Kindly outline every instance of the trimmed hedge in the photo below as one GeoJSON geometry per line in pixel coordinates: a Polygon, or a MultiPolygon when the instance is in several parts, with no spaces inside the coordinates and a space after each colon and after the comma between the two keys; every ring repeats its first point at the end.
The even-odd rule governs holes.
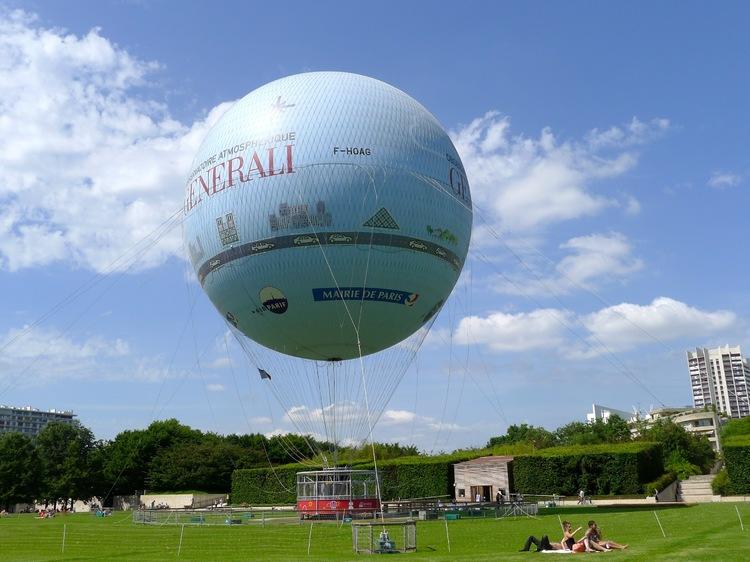
{"type": "Polygon", "coordinates": [[[233,470],[230,497],[230,504],[291,504],[296,502],[296,472],[315,469],[306,465],[296,464],[288,464],[272,468],[239,469],[233,470]]]}
{"type": "Polygon", "coordinates": [[[642,493],[643,485],[654,480],[664,473],[664,468],[661,444],[652,443],[627,443],[561,447],[543,449],[531,454],[519,456],[514,459],[514,482],[516,491],[528,494],[549,494],[574,495],[583,488],[590,495],[613,495],[642,493]]]}
{"type": "Polygon", "coordinates": [[[750,493],[750,435],[739,435],[727,438],[723,442],[723,453],[728,479],[728,486],[727,490],[734,494],[746,494],[750,493]]]}
{"type": "MultiPolygon", "coordinates": [[[[415,456],[384,461],[378,463],[383,500],[449,495],[453,495],[453,464],[479,456],[475,453],[460,453],[458,454],[431,457],[415,456]]],[[[287,504],[296,502],[296,475],[297,471],[316,470],[307,465],[291,464],[272,468],[240,469],[234,471],[232,477],[231,504],[287,504]]],[[[373,463],[362,462],[353,464],[352,468],[363,469],[373,469],[373,463]]]]}
{"type": "MultiPolygon", "coordinates": [[[[558,493],[573,496],[582,487],[590,494],[602,495],[615,494],[639,494],[646,483],[654,480],[664,473],[661,445],[651,443],[628,443],[547,448],[531,452],[524,446],[522,455],[518,455],[518,448],[504,447],[492,450],[497,455],[516,455],[512,466],[515,491],[526,493],[558,493]]],[[[447,455],[403,457],[378,463],[383,499],[388,500],[453,495],[454,490],[453,464],[490,454],[488,450],[470,450],[447,455]]],[[[296,475],[297,471],[316,470],[308,465],[292,464],[272,468],[240,469],[234,471],[232,477],[231,504],[290,504],[296,501],[296,475]]],[[[352,463],[352,468],[373,469],[372,462],[352,463]]]]}

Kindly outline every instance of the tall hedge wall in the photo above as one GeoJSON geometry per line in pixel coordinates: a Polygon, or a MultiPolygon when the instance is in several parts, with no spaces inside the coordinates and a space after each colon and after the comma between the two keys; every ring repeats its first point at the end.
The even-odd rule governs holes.
{"type": "MultiPolygon", "coordinates": [[[[378,463],[383,499],[387,500],[448,495],[453,495],[453,464],[473,458],[478,454],[460,454],[431,457],[405,457],[378,463]]],[[[304,470],[315,470],[306,465],[291,464],[272,468],[252,469],[238,469],[233,472],[231,498],[232,504],[287,504],[296,502],[296,472],[304,470]]],[[[359,469],[373,469],[373,463],[360,463],[353,466],[359,469]]]]}
{"type": "MultiPolygon", "coordinates": [[[[600,445],[550,448],[515,456],[513,467],[515,492],[574,495],[582,487],[590,494],[636,494],[641,492],[643,484],[654,480],[664,473],[661,445],[652,443],[630,443],[618,445],[600,445]]],[[[384,500],[453,495],[454,491],[453,464],[486,455],[488,451],[467,451],[450,455],[405,457],[378,463],[384,500]]],[[[272,468],[240,469],[233,471],[231,501],[235,504],[290,504],[296,501],[296,472],[313,469],[307,465],[290,464],[272,468]]],[[[352,465],[360,469],[372,469],[372,463],[363,462],[352,465]]],[[[514,451],[509,449],[493,452],[513,455],[514,451]]]]}
{"type": "Polygon", "coordinates": [[[664,471],[661,445],[653,443],[629,443],[615,445],[609,444],[601,445],[558,447],[540,450],[536,453],[514,457],[514,481],[516,491],[529,494],[551,494],[572,495],[582,488],[589,494],[600,495],[633,494],[641,493],[643,484],[659,477],[664,471]]]}
{"type": "Polygon", "coordinates": [[[290,464],[272,468],[238,469],[233,471],[232,478],[230,501],[233,504],[270,504],[274,505],[285,504],[291,504],[296,502],[296,472],[312,469],[308,465],[290,464]]]}
{"type": "Polygon", "coordinates": [[[722,445],[725,464],[731,488],[732,494],[750,494],[750,436],[746,435],[739,435],[741,436],[732,437],[725,439],[722,445]]]}

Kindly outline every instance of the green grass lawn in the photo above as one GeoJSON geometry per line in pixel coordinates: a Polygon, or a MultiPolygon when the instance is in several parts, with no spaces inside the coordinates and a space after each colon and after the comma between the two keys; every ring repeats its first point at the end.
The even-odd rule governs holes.
{"type": "MultiPolygon", "coordinates": [[[[627,551],[582,555],[628,560],[750,560],[750,528],[742,532],[734,503],[660,509],[657,513],[668,537],[663,537],[652,510],[608,510],[594,508],[561,513],[561,517],[570,519],[575,526],[585,526],[587,519],[596,519],[607,538],[632,545],[627,551]]],[[[117,513],[105,520],[88,514],[60,516],[49,520],[40,520],[31,515],[19,515],[0,519],[0,560],[177,560],[181,529],[178,525],[146,526],[132,524],[130,513],[117,513]],[[64,525],[66,537],[64,553],[62,547],[64,525]]],[[[310,522],[301,526],[297,524],[218,526],[185,526],[179,560],[363,560],[352,552],[350,526],[330,523],[313,524],[310,556],[307,552],[310,522]]],[[[464,519],[448,522],[451,550],[449,554],[444,520],[417,523],[418,553],[396,555],[411,560],[459,560],[474,561],[503,559],[514,560],[558,560],[559,556],[517,552],[528,534],[548,534],[555,541],[560,533],[557,514],[537,518],[487,519],[464,519]]],[[[738,504],[744,523],[750,526],[750,505],[738,504]]]]}

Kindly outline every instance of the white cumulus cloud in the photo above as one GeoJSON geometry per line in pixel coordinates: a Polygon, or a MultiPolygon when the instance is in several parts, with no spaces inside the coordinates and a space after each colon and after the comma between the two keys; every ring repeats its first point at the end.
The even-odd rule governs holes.
{"type": "Polygon", "coordinates": [[[631,197],[621,203],[611,195],[603,195],[596,192],[593,185],[599,180],[621,176],[637,164],[637,153],[632,150],[663,133],[669,126],[668,120],[659,118],[645,123],[635,118],[624,127],[612,127],[603,131],[595,129],[589,132],[582,141],[559,140],[548,127],[543,129],[537,138],[511,134],[510,119],[495,111],[491,111],[451,134],[467,170],[475,202],[491,214],[486,220],[499,221],[501,228],[526,231],[559,222],[597,214],[608,206],[621,205],[628,214],[638,210],[631,197]]]}
{"type": "Polygon", "coordinates": [[[732,333],[740,328],[740,321],[735,313],[725,310],[705,311],[669,297],[658,297],[648,304],[623,303],[601,309],[589,314],[577,315],[569,311],[557,309],[541,309],[513,314],[492,313],[484,317],[470,316],[462,319],[456,331],[456,341],[468,345],[481,344],[497,352],[519,352],[548,349],[563,357],[582,359],[596,356],[606,352],[625,352],[646,344],[665,343],[681,340],[693,345],[708,341],[719,335],[732,333]]]}
{"type": "Polygon", "coordinates": [[[456,329],[455,340],[461,344],[483,344],[495,351],[524,351],[537,349],[554,348],[564,343],[566,327],[573,318],[572,312],[553,309],[540,309],[532,311],[514,314],[499,312],[492,313],[485,317],[471,316],[463,318],[456,329]]]}
{"type": "MultiPolygon", "coordinates": [[[[211,123],[228,107],[224,104],[211,111],[206,119],[187,126],[172,119],[164,106],[142,96],[143,88],[158,65],[138,60],[93,29],[82,37],[57,29],[44,29],[27,12],[0,12],[0,170],[0,268],[12,271],[62,261],[102,272],[111,261],[181,208],[183,183],[193,154],[211,123]]],[[[182,253],[178,232],[174,231],[136,265],[143,268],[161,263],[170,256],[182,253]]]]}
{"type": "Polygon", "coordinates": [[[685,338],[703,341],[716,334],[737,326],[738,319],[735,313],[725,310],[705,311],[668,297],[658,297],[649,304],[643,305],[624,303],[605,308],[581,318],[582,323],[590,333],[593,345],[597,346],[600,342],[613,351],[632,349],[638,345],[656,340],[665,342],[685,338]]]}
{"type": "Polygon", "coordinates": [[[495,286],[496,290],[508,294],[535,295],[565,294],[577,289],[592,290],[604,282],[621,281],[643,268],[643,261],[633,255],[633,248],[625,235],[615,232],[603,234],[599,233],[572,238],[560,245],[561,249],[570,252],[554,265],[554,271],[549,274],[537,273],[545,264],[539,264],[528,268],[536,273],[531,275],[528,270],[524,270],[522,275],[507,275],[495,286]]]}

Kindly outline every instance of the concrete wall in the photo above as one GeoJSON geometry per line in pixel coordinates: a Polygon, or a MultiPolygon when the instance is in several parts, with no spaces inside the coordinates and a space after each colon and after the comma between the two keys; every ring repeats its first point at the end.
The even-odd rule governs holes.
{"type": "Polygon", "coordinates": [[[228,494],[145,494],[140,497],[140,502],[147,508],[151,508],[153,502],[154,506],[165,505],[172,509],[194,508],[193,509],[206,507],[220,501],[227,501],[228,494]]]}

